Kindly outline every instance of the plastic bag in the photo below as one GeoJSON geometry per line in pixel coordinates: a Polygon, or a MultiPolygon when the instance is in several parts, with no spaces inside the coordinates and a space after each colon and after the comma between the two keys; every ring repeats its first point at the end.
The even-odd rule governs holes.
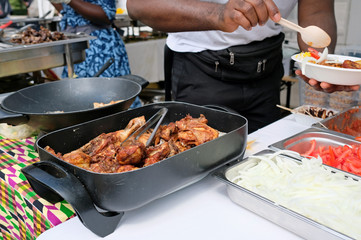
{"type": "Polygon", "coordinates": [[[4,137],[11,139],[22,139],[34,136],[38,133],[38,130],[26,124],[25,124],[14,126],[9,125],[5,123],[0,123],[0,135],[2,135],[4,137]]]}

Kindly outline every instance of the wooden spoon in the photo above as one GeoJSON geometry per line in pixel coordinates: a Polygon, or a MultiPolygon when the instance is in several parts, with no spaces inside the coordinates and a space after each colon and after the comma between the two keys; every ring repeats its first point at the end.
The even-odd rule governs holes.
{"type": "Polygon", "coordinates": [[[326,47],[331,43],[331,39],[329,35],[322,29],[316,26],[309,26],[305,28],[302,27],[298,25],[283,18],[281,18],[281,19],[278,23],[283,26],[299,32],[301,35],[302,40],[308,45],[312,47],[318,48],[322,48],[326,47]]]}

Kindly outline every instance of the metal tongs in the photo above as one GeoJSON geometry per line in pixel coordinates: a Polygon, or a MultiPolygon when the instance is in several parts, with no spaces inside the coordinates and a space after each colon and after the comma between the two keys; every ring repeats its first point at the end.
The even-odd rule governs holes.
{"type": "Polygon", "coordinates": [[[4,29],[11,25],[13,22],[12,20],[8,21],[7,23],[0,25],[0,37],[3,37],[4,33],[4,29]]]}
{"type": "Polygon", "coordinates": [[[155,135],[167,112],[168,112],[168,109],[164,107],[165,108],[162,108],[148,120],[145,124],[140,127],[127,138],[120,144],[120,146],[122,145],[129,140],[134,138],[134,140],[136,140],[144,133],[155,124],[156,124],[151,134],[146,143],[146,146],[144,147],[148,147],[151,143],[152,142],[155,135]]]}

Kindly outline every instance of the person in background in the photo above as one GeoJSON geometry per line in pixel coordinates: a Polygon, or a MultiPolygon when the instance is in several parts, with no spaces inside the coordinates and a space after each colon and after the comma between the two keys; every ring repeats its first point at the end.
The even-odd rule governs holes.
{"type": "MultiPolygon", "coordinates": [[[[63,17],[59,24],[62,32],[77,33],[82,32],[98,38],[89,41],[89,48],[85,50],[86,56],[85,61],[74,65],[74,74],[78,77],[93,77],[110,58],[114,58],[114,63],[107,68],[99,77],[117,77],[130,74],[129,62],[124,43],[118,32],[111,26],[113,20],[115,19],[116,7],[114,0],[49,0],[63,17]]],[[[139,98],[137,97],[131,108],[138,107],[141,105],[139,98]]],[[[69,76],[65,67],[62,76],[63,77],[69,76]]]]}
{"type": "MultiPolygon", "coordinates": [[[[281,17],[287,18],[292,9],[298,4],[298,22],[301,26],[316,25],[322,28],[330,35],[332,41],[328,49],[332,53],[335,49],[337,33],[333,0],[314,1],[310,0],[213,0],[206,1],[193,0],[127,0],[127,9],[130,17],[158,30],[168,32],[167,45],[173,54],[171,74],[172,92],[173,99],[203,105],[223,105],[236,111],[248,119],[250,133],[280,118],[280,110],[276,106],[280,101],[280,84],[284,73],[282,61],[282,45],[284,38],[281,26],[277,24],[281,17]]],[[[298,42],[301,50],[306,51],[308,46],[298,36],[298,42]]]]}
{"type": "Polygon", "coordinates": [[[10,0],[0,0],[0,19],[4,19],[9,18],[10,12],[11,14],[11,7],[9,1],[10,0]]]}
{"type": "MultiPolygon", "coordinates": [[[[85,61],[74,65],[74,71],[77,77],[93,77],[107,61],[112,58],[116,61],[99,76],[104,77],[115,77],[130,74],[130,71],[128,59],[124,44],[120,36],[111,26],[112,21],[115,17],[116,8],[114,0],[89,0],[85,1],[81,0],[50,0],[50,1],[62,16],[62,18],[59,24],[62,32],[75,33],[82,32],[98,38],[89,41],[89,47],[86,51],[86,56],[85,61]]],[[[67,73],[65,70],[62,77],[67,77],[67,73]]]]}

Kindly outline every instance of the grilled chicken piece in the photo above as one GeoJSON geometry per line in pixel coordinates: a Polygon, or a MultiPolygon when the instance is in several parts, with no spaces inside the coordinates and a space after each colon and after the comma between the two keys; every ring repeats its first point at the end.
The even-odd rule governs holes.
{"type": "Polygon", "coordinates": [[[67,162],[71,164],[75,165],[82,168],[89,169],[91,160],[91,157],[83,152],[79,150],[75,150],[67,154],[64,154],[62,159],[67,162]]]}
{"type": "Polygon", "coordinates": [[[134,142],[129,144],[125,144],[117,149],[116,155],[115,157],[119,164],[124,165],[136,165],[140,163],[144,156],[144,152],[145,148],[144,144],[139,142],[134,142]]]}
{"type": "Polygon", "coordinates": [[[180,141],[174,141],[174,146],[179,150],[177,151],[181,152],[185,151],[191,148],[191,145],[187,145],[187,144],[180,141]]]}
{"type": "Polygon", "coordinates": [[[118,173],[123,172],[131,171],[134,170],[139,169],[139,168],[132,165],[123,165],[119,167],[116,172],[118,173]]]}
{"type": "Polygon", "coordinates": [[[101,173],[112,173],[116,172],[121,165],[119,164],[115,158],[111,157],[107,158],[105,158],[101,161],[91,164],[89,170],[94,172],[101,173]]]}
{"type": "Polygon", "coordinates": [[[57,157],[61,159],[62,159],[62,154],[60,153],[56,153],[51,147],[47,146],[44,148],[47,152],[48,152],[57,157]]]}
{"type": "Polygon", "coordinates": [[[133,119],[129,122],[125,129],[114,132],[108,133],[106,134],[104,133],[95,138],[81,148],[81,150],[85,153],[90,155],[91,156],[98,154],[108,148],[109,148],[109,144],[114,144],[112,145],[118,146],[125,140],[136,130],[140,127],[146,122],[144,116],[142,116],[133,119]]]}
{"type": "Polygon", "coordinates": [[[356,62],[349,60],[345,60],[342,65],[343,68],[356,69],[361,69],[361,65],[356,62]]]}
{"type": "Polygon", "coordinates": [[[77,166],[82,168],[89,169],[91,160],[91,157],[88,155],[79,150],[79,149],[63,155],[60,153],[56,153],[51,147],[47,146],[46,145],[45,150],[57,157],[69,163],[77,166]]]}
{"type": "Polygon", "coordinates": [[[169,154],[171,150],[168,144],[168,142],[164,142],[160,144],[159,144],[156,146],[147,148],[146,153],[146,160],[145,158],[143,167],[148,166],[157,162],[164,159],[164,158],[168,157],[169,154]]]}
{"type": "Polygon", "coordinates": [[[168,156],[166,157],[171,157],[181,152],[181,150],[179,148],[171,138],[168,142],[168,144],[170,148],[170,152],[168,156]]]}
{"type": "Polygon", "coordinates": [[[202,113],[199,118],[193,118],[189,115],[179,121],[175,122],[178,129],[178,139],[185,145],[193,145],[197,146],[204,143],[214,139],[218,137],[219,133],[218,131],[212,128],[207,125],[208,121],[202,113]]]}
{"type": "Polygon", "coordinates": [[[169,141],[173,135],[177,132],[176,125],[174,122],[172,122],[167,125],[163,126],[162,126],[158,129],[160,130],[159,137],[165,140],[165,141],[169,141]]]}
{"type": "Polygon", "coordinates": [[[149,129],[148,131],[139,136],[140,137],[136,140],[141,143],[145,146],[146,146],[146,144],[152,132],[152,129],[149,129]]]}
{"type": "Polygon", "coordinates": [[[143,144],[138,142],[133,142],[133,143],[123,146],[117,148],[112,151],[104,151],[94,156],[93,161],[95,157],[97,162],[93,162],[90,167],[90,170],[95,172],[104,173],[124,172],[127,169],[136,169],[135,165],[139,164],[142,160],[144,156],[144,150],[145,148],[143,144]]]}

